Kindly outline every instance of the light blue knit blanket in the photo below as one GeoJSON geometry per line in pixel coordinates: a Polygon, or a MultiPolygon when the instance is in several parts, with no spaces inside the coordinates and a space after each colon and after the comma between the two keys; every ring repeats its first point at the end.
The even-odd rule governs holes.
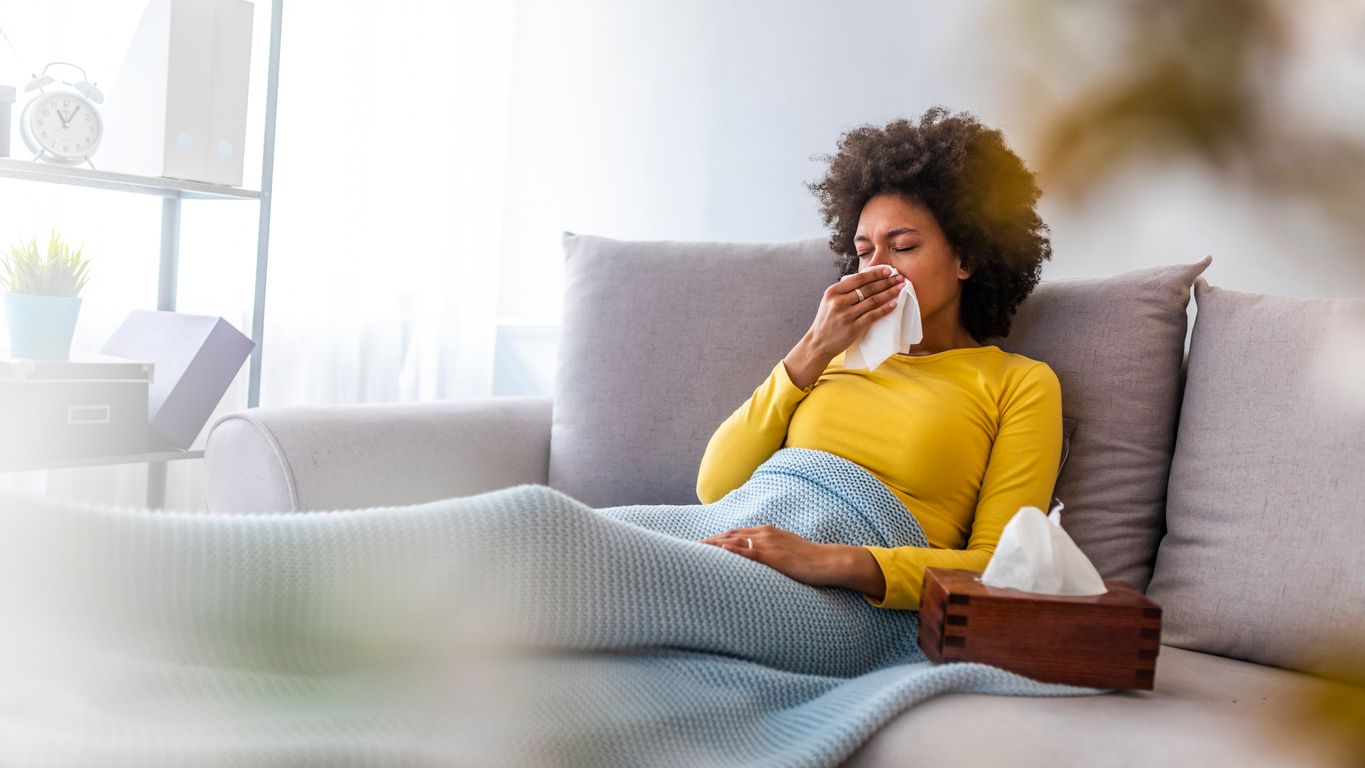
{"type": "Polygon", "coordinates": [[[624,506],[596,509],[540,484],[409,506],[280,515],[169,513],[3,497],[0,523],[0,765],[200,765],[830,766],[842,762],[887,721],[922,700],[949,691],[1025,696],[1089,695],[1108,690],[1046,684],[981,663],[931,664],[917,647],[918,612],[873,608],[854,590],[804,585],[756,561],[697,541],[733,528],[771,523],[817,542],[926,547],[920,525],[879,481],[853,462],[824,452],[786,447],[772,455],[745,484],[713,504],[624,506]]]}

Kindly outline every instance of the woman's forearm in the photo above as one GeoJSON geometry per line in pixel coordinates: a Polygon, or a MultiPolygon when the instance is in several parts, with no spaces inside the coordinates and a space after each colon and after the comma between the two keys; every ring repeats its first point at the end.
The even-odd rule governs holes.
{"type": "Polygon", "coordinates": [[[808,333],[784,358],[783,363],[793,384],[802,389],[814,383],[824,371],[833,358],[815,349],[808,333]]]}
{"type": "Polygon", "coordinates": [[[827,544],[830,550],[827,585],[851,589],[862,592],[879,602],[883,599],[886,587],[885,580],[879,563],[869,550],[864,547],[840,544],[827,544]]]}

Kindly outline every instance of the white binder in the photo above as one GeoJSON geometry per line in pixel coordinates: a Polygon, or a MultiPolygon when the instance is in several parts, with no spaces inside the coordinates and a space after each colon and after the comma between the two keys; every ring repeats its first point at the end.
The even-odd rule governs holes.
{"type": "Polygon", "coordinates": [[[119,172],[202,181],[241,187],[251,48],[253,4],[247,0],[150,0],[102,111],[106,133],[93,161],[98,168],[119,172]]]}

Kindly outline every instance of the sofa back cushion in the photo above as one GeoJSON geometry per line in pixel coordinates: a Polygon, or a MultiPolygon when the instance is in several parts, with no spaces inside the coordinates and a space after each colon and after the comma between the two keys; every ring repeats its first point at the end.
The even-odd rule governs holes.
{"type": "Polygon", "coordinates": [[[1301,299],[1251,294],[1216,288],[1201,279],[1195,284],[1197,313],[1190,344],[1187,379],[1169,485],[1167,521],[1148,595],[1163,606],[1163,643],[1331,676],[1349,675],[1353,682],[1365,684],[1365,668],[1358,660],[1365,620],[1365,471],[1365,299],[1301,299]],[[1341,664],[1348,650],[1356,656],[1341,664]]]}
{"type": "Polygon", "coordinates": [[[1147,586],[1162,529],[1168,473],[1175,440],[1191,283],[1211,264],[1211,256],[1197,262],[1145,268],[1106,277],[1043,281],[1019,307],[1007,339],[985,340],[1009,351],[1049,363],[1061,382],[1064,415],[1078,420],[1067,466],[1061,471],[1054,494],[1066,504],[1061,516],[1064,528],[1105,578],[1123,580],[1142,591],[1147,586]]]}
{"type": "MultiPolygon", "coordinates": [[[[714,430],[745,400],[810,327],[824,289],[839,276],[825,238],[770,244],[683,242],[630,242],[564,233],[566,290],[556,381],[548,484],[594,506],[646,503],[697,503],[695,484],[702,454],[714,430]]],[[[1009,338],[983,341],[1049,363],[1062,383],[1064,457],[1055,494],[1064,504],[1063,523],[1106,578],[1126,579],[1140,589],[1146,586],[1160,533],[1166,481],[1173,444],[1190,283],[1211,263],[1209,258],[1193,264],[1150,268],[1107,278],[1042,282],[1020,307],[1009,338]]]]}
{"type": "Polygon", "coordinates": [[[770,244],[703,242],[631,242],[564,232],[566,286],[555,383],[548,484],[594,507],[634,504],[696,504],[696,476],[708,441],[716,429],[800,340],[813,320],[823,290],[840,276],[825,238],[770,244]]]}

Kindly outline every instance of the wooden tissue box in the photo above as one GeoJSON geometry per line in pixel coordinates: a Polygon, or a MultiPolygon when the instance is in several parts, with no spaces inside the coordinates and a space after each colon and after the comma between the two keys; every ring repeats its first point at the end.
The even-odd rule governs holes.
{"type": "Polygon", "coordinates": [[[965,661],[990,664],[1043,682],[1107,688],[1152,690],[1159,645],[1162,608],[1125,582],[1106,579],[1107,594],[1092,596],[1049,595],[983,585],[977,570],[926,567],[920,614],[919,644],[927,657],[935,663],[965,661]]]}

